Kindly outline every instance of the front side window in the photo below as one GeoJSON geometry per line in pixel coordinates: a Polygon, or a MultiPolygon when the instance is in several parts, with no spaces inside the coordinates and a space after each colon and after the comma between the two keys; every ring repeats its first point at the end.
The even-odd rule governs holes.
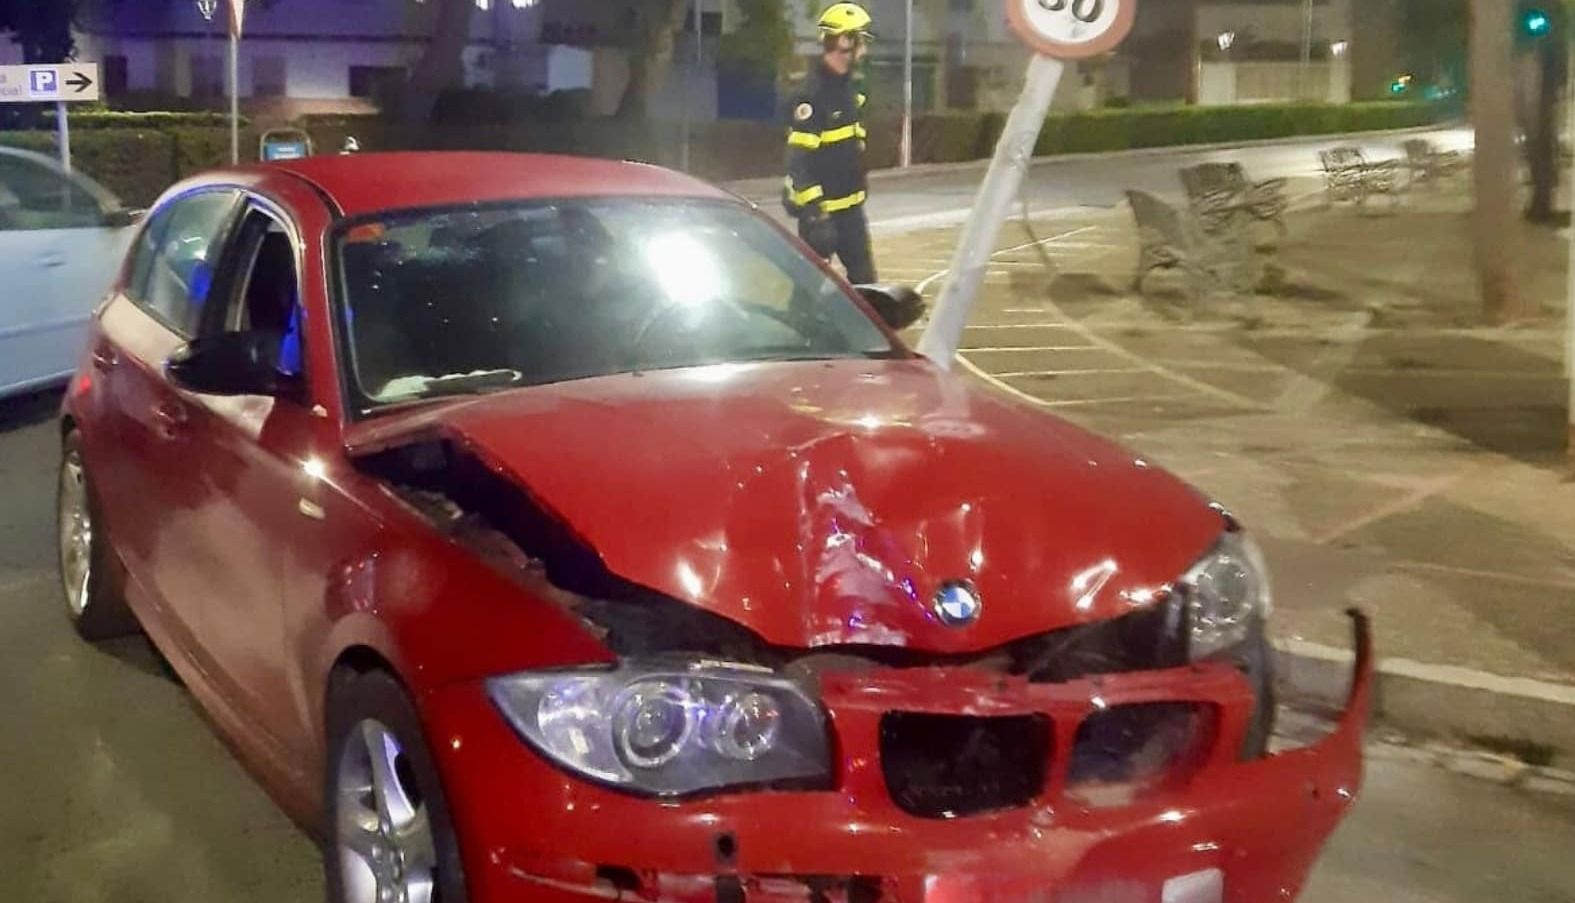
{"type": "Polygon", "coordinates": [[[277,336],[280,354],[273,364],[283,375],[300,376],[303,371],[303,319],[293,244],[288,232],[278,219],[254,209],[245,218],[238,230],[236,265],[230,284],[233,290],[223,320],[222,329],[227,332],[256,332],[277,336]]]}
{"type": "Polygon", "coordinates": [[[223,239],[236,205],[237,195],[234,191],[222,190],[188,195],[173,201],[150,219],[140,236],[136,249],[126,294],[172,329],[184,335],[193,335],[200,323],[212,284],[223,239]]]}
{"type": "Polygon", "coordinates": [[[29,159],[0,154],[0,231],[90,228],[102,226],[105,211],[102,202],[83,186],[65,174],[29,159]]]}
{"type": "Polygon", "coordinates": [[[337,240],[342,282],[338,296],[353,392],[366,408],[429,397],[480,392],[626,372],[727,363],[904,355],[839,285],[759,216],[735,204],[681,201],[589,200],[492,208],[422,212],[351,226],[337,240]]]}

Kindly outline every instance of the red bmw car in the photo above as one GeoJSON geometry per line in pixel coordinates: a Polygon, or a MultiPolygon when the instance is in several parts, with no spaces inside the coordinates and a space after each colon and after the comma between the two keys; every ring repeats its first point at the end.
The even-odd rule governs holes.
{"type": "Polygon", "coordinates": [[[911,292],[846,285],[747,203],[678,174],[635,164],[509,155],[370,155],[320,158],[215,173],[174,187],[151,211],[104,306],[63,407],[59,540],[65,600],[76,629],[89,640],[144,629],[281,804],[323,839],[330,899],[355,903],[521,901],[944,903],[985,900],[1127,903],[1256,903],[1293,898],[1359,785],[1370,654],[1359,616],[1356,689],[1336,730],[1315,746],[1269,753],[1274,704],[1264,629],[1271,597],[1261,559],[1240,525],[1172,476],[1111,444],[913,355],[894,334],[920,313],[911,292]]]}

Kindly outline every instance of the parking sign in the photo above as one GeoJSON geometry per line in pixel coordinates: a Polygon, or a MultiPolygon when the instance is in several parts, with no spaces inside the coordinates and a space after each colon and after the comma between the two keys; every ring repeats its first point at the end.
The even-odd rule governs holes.
{"type": "Polygon", "coordinates": [[[75,102],[93,102],[101,98],[98,63],[68,63],[64,64],[21,65],[0,66],[0,103],[75,102]]]}
{"type": "Polygon", "coordinates": [[[58,93],[58,80],[56,71],[52,69],[34,69],[29,72],[30,82],[29,91],[33,98],[41,100],[53,99],[58,93]]]}

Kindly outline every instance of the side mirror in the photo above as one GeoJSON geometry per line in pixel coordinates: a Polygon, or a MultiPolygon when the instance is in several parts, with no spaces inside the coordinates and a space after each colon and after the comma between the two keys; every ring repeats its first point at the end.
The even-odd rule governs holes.
{"type": "Polygon", "coordinates": [[[141,209],[118,208],[105,212],[102,223],[105,227],[115,229],[125,228],[135,225],[141,221],[147,212],[141,209]]]}
{"type": "Polygon", "coordinates": [[[239,395],[282,396],[294,391],[298,383],[295,378],[280,372],[278,366],[283,337],[276,332],[248,331],[227,333],[192,340],[172,354],[166,363],[166,373],[171,382],[183,389],[202,394],[234,396],[239,395]]]}
{"type": "Polygon", "coordinates": [[[855,286],[863,299],[873,307],[882,320],[896,332],[907,328],[919,320],[925,313],[925,306],[922,298],[913,288],[897,285],[880,284],[855,286]]]}

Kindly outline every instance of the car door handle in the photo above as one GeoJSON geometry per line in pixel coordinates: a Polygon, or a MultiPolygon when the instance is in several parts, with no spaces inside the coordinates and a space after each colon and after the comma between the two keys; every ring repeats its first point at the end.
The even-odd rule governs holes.
{"type": "Polygon", "coordinates": [[[64,254],[56,252],[51,252],[45,254],[40,257],[40,262],[43,267],[52,269],[66,266],[67,260],[64,254]]]}
{"type": "Polygon", "coordinates": [[[188,418],[186,410],[182,405],[172,402],[165,402],[155,405],[153,410],[154,418],[158,422],[160,434],[166,438],[174,438],[186,423],[188,418]]]}
{"type": "Polygon", "coordinates": [[[93,366],[100,371],[107,372],[118,365],[119,358],[114,349],[106,346],[101,346],[94,349],[92,356],[93,366]]]}

